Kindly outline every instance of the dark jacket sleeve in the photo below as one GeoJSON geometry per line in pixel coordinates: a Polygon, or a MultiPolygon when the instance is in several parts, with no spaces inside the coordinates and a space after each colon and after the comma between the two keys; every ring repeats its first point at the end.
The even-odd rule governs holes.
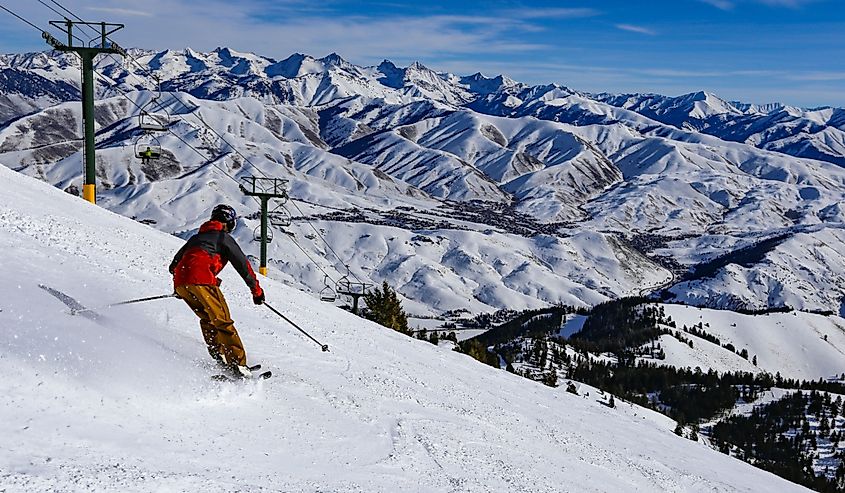
{"type": "Polygon", "coordinates": [[[188,242],[186,242],[175,255],[169,267],[169,271],[172,275],[174,273],[177,265],[186,251],[188,246],[188,242]]]}
{"type": "Polygon", "coordinates": [[[221,252],[225,257],[233,266],[245,282],[254,296],[259,296],[262,292],[256,275],[252,268],[250,263],[233,237],[228,234],[224,234],[221,240],[221,252]]]}

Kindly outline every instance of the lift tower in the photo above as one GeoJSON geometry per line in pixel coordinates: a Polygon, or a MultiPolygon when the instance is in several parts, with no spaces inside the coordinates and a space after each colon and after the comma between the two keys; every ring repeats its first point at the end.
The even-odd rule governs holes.
{"type": "Polygon", "coordinates": [[[289,180],[274,178],[264,178],[251,176],[242,178],[243,182],[240,186],[241,190],[245,195],[256,197],[260,200],[261,208],[260,243],[260,260],[259,273],[265,276],[267,275],[267,254],[268,232],[268,202],[272,199],[279,199],[284,202],[289,198],[285,188],[289,180]]]}
{"type": "Polygon", "coordinates": [[[67,36],[67,44],[61,42],[48,33],[43,31],[42,36],[55,50],[65,52],[73,52],[80,56],[81,60],[83,121],[84,131],[84,160],[85,178],[83,186],[83,198],[92,203],[96,203],[96,180],[94,126],[94,75],[93,62],[96,56],[103,54],[117,54],[125,57],[126,52],[122,47],[108,40],[108,36],[123,28],[124,24],[118,24],[102,22],[86,22],[66,19],[62,21],[50,21],[50,24],[64,32],[67,36]],[[99,31],[99,35],[88,43],[93,46],[74,45],[74,38],[79,39],[74,32],[74,27],[83,25],[93,27],[99,31]]]}

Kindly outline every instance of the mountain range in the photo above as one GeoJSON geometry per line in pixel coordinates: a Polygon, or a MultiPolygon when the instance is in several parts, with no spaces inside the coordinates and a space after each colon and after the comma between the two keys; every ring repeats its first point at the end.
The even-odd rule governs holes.
{"type": "MultiPolygon", "coordinates": [[[[237,180],[252,175],[289,179],[293,225],[278,231],[270,249],[271,276],[315,293],[346,273],[371,284],[387,281],[398,289],[411,313],[433,316],[460,309],[475,313],[501,308],[533,308],[562,303],[583,307],[625,295],[660,293],[664,299],[717,308],[758,310],[786,306],[809,311],[845,314],[845,168],[845,110],[837,108],[801,109],[778,104],[757,105],[726,101],[706,91],[675,97],[646,94],[590,94],[555,84],[529,85],[501,76],[443,74],[418,63],[402,68],[389,61],[367,67],[353,65],[334,53],[320,59],[298,53],[281,60],[220,48],[211,52],[129,50],[135,64],[109,58],[99,59],[96,109],[99,203],[106,208],[182,237],[196,229],[217,201],[233,203],[243,215],[237,235],[243,244],[252,240],[257,205],[239,191],[237,180]],[[152,136],[137,129],[140,110],[165,115],[170,132],[152,136]],[[162,159],[144,164],[135,157],[135,145],[161,145],[162,159]]],[[[81,187],[81,147],[78,61],[64,54],[35,53],[0,56],[0,163],[76,194],[81,187]]]]}

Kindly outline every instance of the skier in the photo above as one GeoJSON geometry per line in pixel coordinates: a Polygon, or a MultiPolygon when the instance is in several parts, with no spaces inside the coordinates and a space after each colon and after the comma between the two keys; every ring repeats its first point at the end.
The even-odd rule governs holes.
{"type": "Polygon", "coordinates": [[[175,256],[169,268],[173,276],[176,295],[185,301],[200,319],[200,325],[210,356],[237,376],[247,378],[251,376],[247,363],[245,350],[230,315],[226,301],[219,287],[221,282],[216,276],[230,261],[250,289],[255,305],[264,303],[265,296],[251,265],[236,242],[229,233],[235,228],[237,216],[234,208],[221,203],[212,210],[211,219],[201,226],[198,233],[191,237],[175,256]]]}

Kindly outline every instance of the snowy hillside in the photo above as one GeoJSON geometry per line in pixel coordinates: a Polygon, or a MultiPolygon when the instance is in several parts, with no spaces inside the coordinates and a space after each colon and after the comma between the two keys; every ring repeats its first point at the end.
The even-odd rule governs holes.
{"type": "Polygon", "coordinates": [[[7,491],[172,491],[270,489],[301,491],[716,491],[805,491],[790,483],[671,433],[671,422],[638,408],[611,409],[559,390],[526,383],[523,379],[479,364],[469,357],[402,336],[343,312],[272,280],[264,280],[268,300],[332,348],[325,354],[262,307],[252,307],[247,291],[231,270],[222,279],[251,360],[269,365],[277,375],[272,380],[239,384],[212,382],[194,315],[177,299],[102,311],[97,319],[70,315],[62,303],[37,286],[42,283],[65,292],[91,307],[126,298],[170,292],[166,265],[181,241],[8,170],[0,170],[0,241],[4,250],[0,342],[3,399],[0,412],[7,439],[0,455],[0,486],[7,491]]]}
{"type": "Polygon", "coordinates": [[[680,367],[699,367],[706,371],[712,368],[720,373],[737,371],[779,373],[784,377],[810,380],[835,378],[845,372],[845,319],[798,312],[754,315],[676,305],[661,305],[678,327],[692,327],[702,324],[705,332],[718,338],[720,346],[699,337],[687,333],[683,336],[694,341],[693,349],[670,336],[661,336],[660,340],[666,355],[663,364],[680,367]],[[745,359],[738,354],[744,350],[748,352],[745,359]],[[724,348],[729,344],[736,349],[732,350],[724,348]]]}
{"type": "MultiPolygon", "coordinates": [[[[840,440],[845,432],[845,319],[801,312],[748,314],[655,303],[637,297],[604,302],[588,311],[562,307],[511,313],[507,320],[461,343],[461,348],[481,361],[551,387],[563,388],[615,409],[621,400],[645,406],[678,421],[674,433],[696,441],[702,440],[715,449],[818,491],[840,492],[845,484],[845,444],[840,440]]],[[[474,318],[475,325],[486,325],[491,315],[474,318]]]]}
{"type": "MultiPolygon", "coordinates": [[[[257,210],[228,176],[266,175],[289,179],[294,225],[271,244],[271,276],[315,292],[324,287],[324,269],[335,279],[350,271],[370,283],[388,282],[399,290],[412,314],[439,315],[450,310],[490,311],[500,308],[529,308],[558,303],[587,306],[612,298],[666,289],[673,299],[712,307],[756,309],[784,305],[806,310],[845,313],[844,256],[845,182],[842,109],[801,110],[780,105],[760,106],[729,103],[706,91],[675,98],[655,95],[591,95],[555,84],[530,86],[500,76],[441,74],[417,62],[403,69],[388,61],[370,67],[354,66],[335,53],[319,59],[299,53],[281,60],[222,48],[206,54],[192,50],[132,51],[133,56],[161,80],[162,95],[143,72],[105,57],[99,63],[97,126],[99,201],[106,208],[181,236],[198,227],[210,204],[226,200],[248,216],[257,210]],[[138,107],[171,114],[169,130],[153,139],[138,130],[138,107]],[[134,157],[134,145],[161,144],[163,158],[145,166],[134,157]]],[[[75,101],[78,73],[72,57],[41,53],[0,57],[0,135],[0,163],[76,194],[81,187],[80,107],[75,101]]],[[[246,219],[239,238],[246,243],[257,221],[246,219]]]]}

